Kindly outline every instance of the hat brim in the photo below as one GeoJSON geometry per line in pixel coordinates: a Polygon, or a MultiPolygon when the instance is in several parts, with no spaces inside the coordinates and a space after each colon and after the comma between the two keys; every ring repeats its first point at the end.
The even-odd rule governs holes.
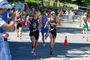
{"type": "Polygon", "coordinates": [[[5,5],[4,5],[1,7],[0,8],[5,9],[11,9],[11,5],[9,4],[5,5]]]}
{"type": "Polygon", "coordinates": [[[0,4],[0,8],[3,9],[10,9],[11,7],[10,3],[9,5],[7,1],[2,1],[0,4]]]}

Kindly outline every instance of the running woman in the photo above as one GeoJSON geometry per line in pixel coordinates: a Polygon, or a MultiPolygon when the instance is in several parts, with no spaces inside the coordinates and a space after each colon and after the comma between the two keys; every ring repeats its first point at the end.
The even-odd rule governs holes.
{"type": "Polygon", "coordinates": [[[56,27],[60,27],[60,22],[58,18],[57,19],[56,15],[54,11],[51,11],[51,15],[50,20],[49,19],[47,24],[49,27],[50,39],[50,55],[52,55],[53,50],[55,43],[56,36],[57,34],[56,27]]]}
{"type": "Polygon", "coordinates": [[[30,15],[29,26],[29,31],[30,29],[29,35],[31,39],[32,47],[32,53],[35,57],[36,55],[36,50],[38,42],[39,36],[39,28],[38,30],[39,24],[39,20],[37,14],[38,13],[34,13],[34,17],[33,14],[31,17],[30,15]]]}
{"type": "Polygon", "coordinates": [[[16,18],[15,16],[16,25],[15,23],[16,29],[16,33],[17,37],[21,38],[22,34],[22,18],[19,10],[17,10],[16,13],[16,18]]]}
{"type": "Polygon", "coordinates": [[[45,40],[48,36],[48,29],[49,29],[47,25],[46,27],[46,23],[48,20],[45,13],[44,13],[41,20],[42,24],[41,31],[43,44],[44,48],[45,46],[45,40]]]}
{"type": "Polygon", "coordinates": [[[88,28],[88,22],[90,22],[89,20],[88,13],[86,12],[82,15],[81,19],[82,17],[82,22],[83,34],[83,36],[84,34],[83,39],[85,36],[88,42],[88,30],[89,26],[88,28]]]}

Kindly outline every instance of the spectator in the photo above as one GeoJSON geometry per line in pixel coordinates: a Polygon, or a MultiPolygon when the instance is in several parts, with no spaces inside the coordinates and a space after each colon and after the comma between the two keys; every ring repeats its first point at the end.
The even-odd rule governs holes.
{"type": "MultiPolygon", "coordinates": [[[[5,0],[0,0],[0,27],[1,27],[9,31],[13,31],[14,30],[14,20],[13,20],[14,18],[14,16],[13,19],[12,18],[13,21],[11,21],[8,25],[3,19],[2,21],[2,15],[4,12],[5,11],[9,8],[8,2],[5,0]]],[[[6,52],[5,54],[6,50],[4,49],[6,49],[3,42],[4,42],[4,39],[1,32],[0,33],[0,60],[9,60],[7,57],[6,52]]],[[[12,17],[13,15],[14,15],[13,13],[12,17]]]]}
{"type": "Polygon", "coordinates": [[[65,14],[63,13],[65,12],[61,9],[59,13],[61,15],[65,14]]]}
{"type": "Polygon", "coordinates": [[[74,18],[75,14],[73,10],[70,10],[69,20],[72,20],[74,23],[74,18]]]}

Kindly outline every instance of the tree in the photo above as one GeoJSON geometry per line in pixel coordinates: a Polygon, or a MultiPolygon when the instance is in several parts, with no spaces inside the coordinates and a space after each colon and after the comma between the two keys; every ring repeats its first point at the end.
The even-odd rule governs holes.
{"type": "Polygon", "coordinates": [[[84,1],[82,0],[76,0],[76,4],[80,6],[85,6],[85,3],[81,1],[84,1]]]}
{"type": "Polygon", "coordinates": [[[88,6],[90,6],[90,0],[81,0],[88,6]]]}
{"type": "Polygon", "coordinates": [[[82,0],[76,0],[76,2],[78,5],[82,3],[82,0]]]}

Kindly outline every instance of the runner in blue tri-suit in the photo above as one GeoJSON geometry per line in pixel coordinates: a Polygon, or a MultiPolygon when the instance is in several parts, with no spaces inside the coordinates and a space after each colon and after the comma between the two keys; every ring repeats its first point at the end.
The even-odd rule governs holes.
{"type": "Polygon", "coordinates": [[[45,46],[45,39],[47,38],[48,34],[48,29],[49,29],[47,25],[46,27],[46,23],[48,19],[47,18],[45,14],[44,13],[41,20],[42,22],[41,32],[42,36],[43,46],[45,46]]]}

